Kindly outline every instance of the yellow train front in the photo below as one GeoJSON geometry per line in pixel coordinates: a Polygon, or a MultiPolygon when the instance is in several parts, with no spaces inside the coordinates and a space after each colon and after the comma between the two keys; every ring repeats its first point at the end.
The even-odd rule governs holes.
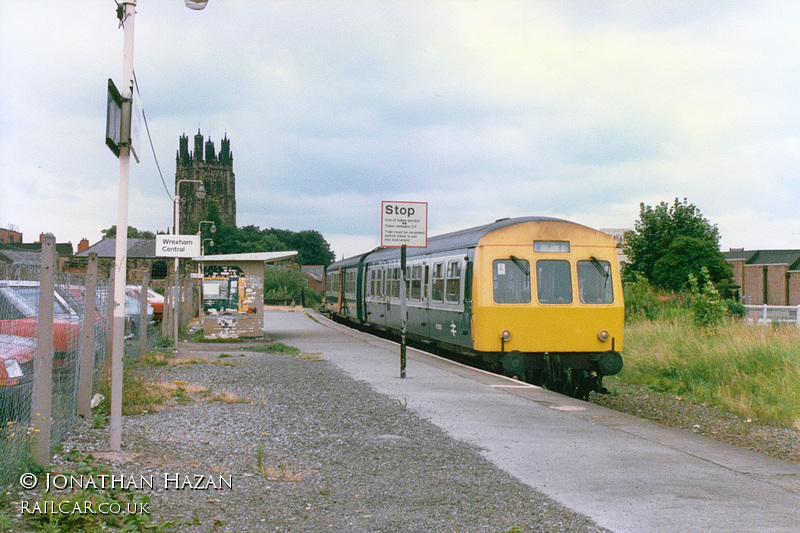
{"type": "MultiPolygon", "coordinates": [[[[502,219],[493,223],[431,238],[425,249],[409,249],[406,269],[407,337],[478,358],[507,374],[575,396],[584,397],[592,390],[602,390],[602,376],[616,374],[622,367],[624,305],[614,238],[591,228],[563,220],[541,217],[502,219]]],[[[337,317],[380,329],[400,330],[400,256],[398,248],[380,248],[359,256],[332,264],[328,269],[326,308],[337,317]]]]}

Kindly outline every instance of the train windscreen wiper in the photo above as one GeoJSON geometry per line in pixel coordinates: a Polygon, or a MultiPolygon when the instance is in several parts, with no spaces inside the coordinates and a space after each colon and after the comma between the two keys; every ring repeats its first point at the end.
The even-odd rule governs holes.
{"type": "Polygon", "coordinates": [[[590,261],[596,269],[604,278],[604,284],[603,288],[605,289],[607,287],[607,283],[610,277],[610,273],[607,269],[603,267],[599,260],[595,257],[591,255],[590,261]]]}
{"type": "Polygon", "coordinates": [[[518,258],[511,254],[510,259],[524,274],[527,277],[531,276],[529,271],[525,266],[518,258]]]}

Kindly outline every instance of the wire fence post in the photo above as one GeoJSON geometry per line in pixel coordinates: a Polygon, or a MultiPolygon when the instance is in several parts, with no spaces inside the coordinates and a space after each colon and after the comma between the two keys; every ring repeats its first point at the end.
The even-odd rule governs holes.
{"type": "Polygon", "coordinates": [[[34,359],[35,380],[34,384],[32,410],[32,426],[36,434],[33,457],[38,464],[44,466],[50,462],[51,407],[53,374],[54,328],[53,322],[54,310],[56,254],[54,236],[49,233],[42,236],[40,285],[36,331],[36,349],[34,359]]]}
{"type": "Polygon", "coordinates": [[[143,272],[140,296],[140,321],[138,335],[139,333],[138,355],[139,359],[144,358],[147,349],[148,325],[147,317],[148,315],[148,289],[150,281],[150,271],[146,267],[143,272]]]}
{"type": "Polygon", "coordinates": [[[97,292],[97,253],[91,252],[88,256],[84,303],[84,312],[81,335],[82,339],[80,361],[80,373],[77,397],[77,415],[88,419],[91,415],[91,403],[94,360],[94,352],[96,332],[95,325],[95,318],[97,314],[96,296],[97,292]]]}

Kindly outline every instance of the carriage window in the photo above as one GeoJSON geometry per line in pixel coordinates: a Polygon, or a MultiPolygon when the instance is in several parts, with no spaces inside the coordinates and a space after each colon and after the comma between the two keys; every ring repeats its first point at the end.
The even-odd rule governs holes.
{"type": "Polygon", "coordinates": [[[400,288],[400,268],[393,268],[393,276],[391,284],[391,296],[394,298],[399,298],[400,288]]]}
{"type": "Polygon", "coordinates": [[[613,295],[611,277],[610,263],[606,261],[600,261],[593,258],[589,261],[578,261],[577,266],[579,293],[581,302],[591,304],[604,304],[613,302],[613,295]]]}
{"type": "Polygon", "coordinates": [[[444,300],[444,263],[437,263],[433,265],[432,288],[432,301],[443,302],[444,300]]]}
{"type": "Polygon", "coordinates": [[[356,271],[352,270],[347,270],[345,276],[345,294],[351,296],[349,297],[354,297],[356,292],[356,271]]]}
{"type": "Polygon", "coordinates": [[[452,261],[448,263],[446,285],[446,298],[448,302],[457,303],[460,301],[461,273],[461,264],[457,261],[452,261]]]}
{"type": "Polygon", "coordinates": [[[383,284],[383,269],[378,269],[376,273],[376,296],[382,297],[384,293],[383,284]]]}
{"type": "Polygon", "coordinates": [[[553,304],[563,304],[572,302],[572,291],[570,265],[568,261],[552,260],[541,260],[536,262],[537,270],[537,276],[538,298],[540,303],[553,304]]]}
{"type": "Polygon", "coordinates": [[[528,261],[515,258],[510,259],[496,260],[493,263],[493,275],[494,301],[497,303],[529,303],[531,299],[530,282],[530,270],[528,261]]]}
{"type": "Polygon", "coordinates": [[[410,298],[414,300],[420,300],[421,296],[422,272],[422,265],[416,265],[412,267],[411,283],[410,298]]]}

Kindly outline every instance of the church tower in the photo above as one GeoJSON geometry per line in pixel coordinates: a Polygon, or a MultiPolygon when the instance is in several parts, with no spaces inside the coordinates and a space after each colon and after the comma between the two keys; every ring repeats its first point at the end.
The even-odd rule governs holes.
{"type": "Polygon", "coordinates": [[[204,143],[204,138],[199,129],[194,138],[194,152],[189,151],[188,136],[182,135],[179,139],[179,149],[177,153],[175,184],[184,179],[201,180],[206,191],[205,199],[199,199],[194,195],[199,185],[195,183],[181,183],[178,192],[180,199],[180,233],[186,235],[197,233],[199,221],[205,220],[208,207],[213,203],[217,206],[221,223],[236,226],[235,176],[232,169],[233,159],[227,134],[220,142],[221,146],[219,153],[215,154],[214,144],[210,139],[204,143]]]}

